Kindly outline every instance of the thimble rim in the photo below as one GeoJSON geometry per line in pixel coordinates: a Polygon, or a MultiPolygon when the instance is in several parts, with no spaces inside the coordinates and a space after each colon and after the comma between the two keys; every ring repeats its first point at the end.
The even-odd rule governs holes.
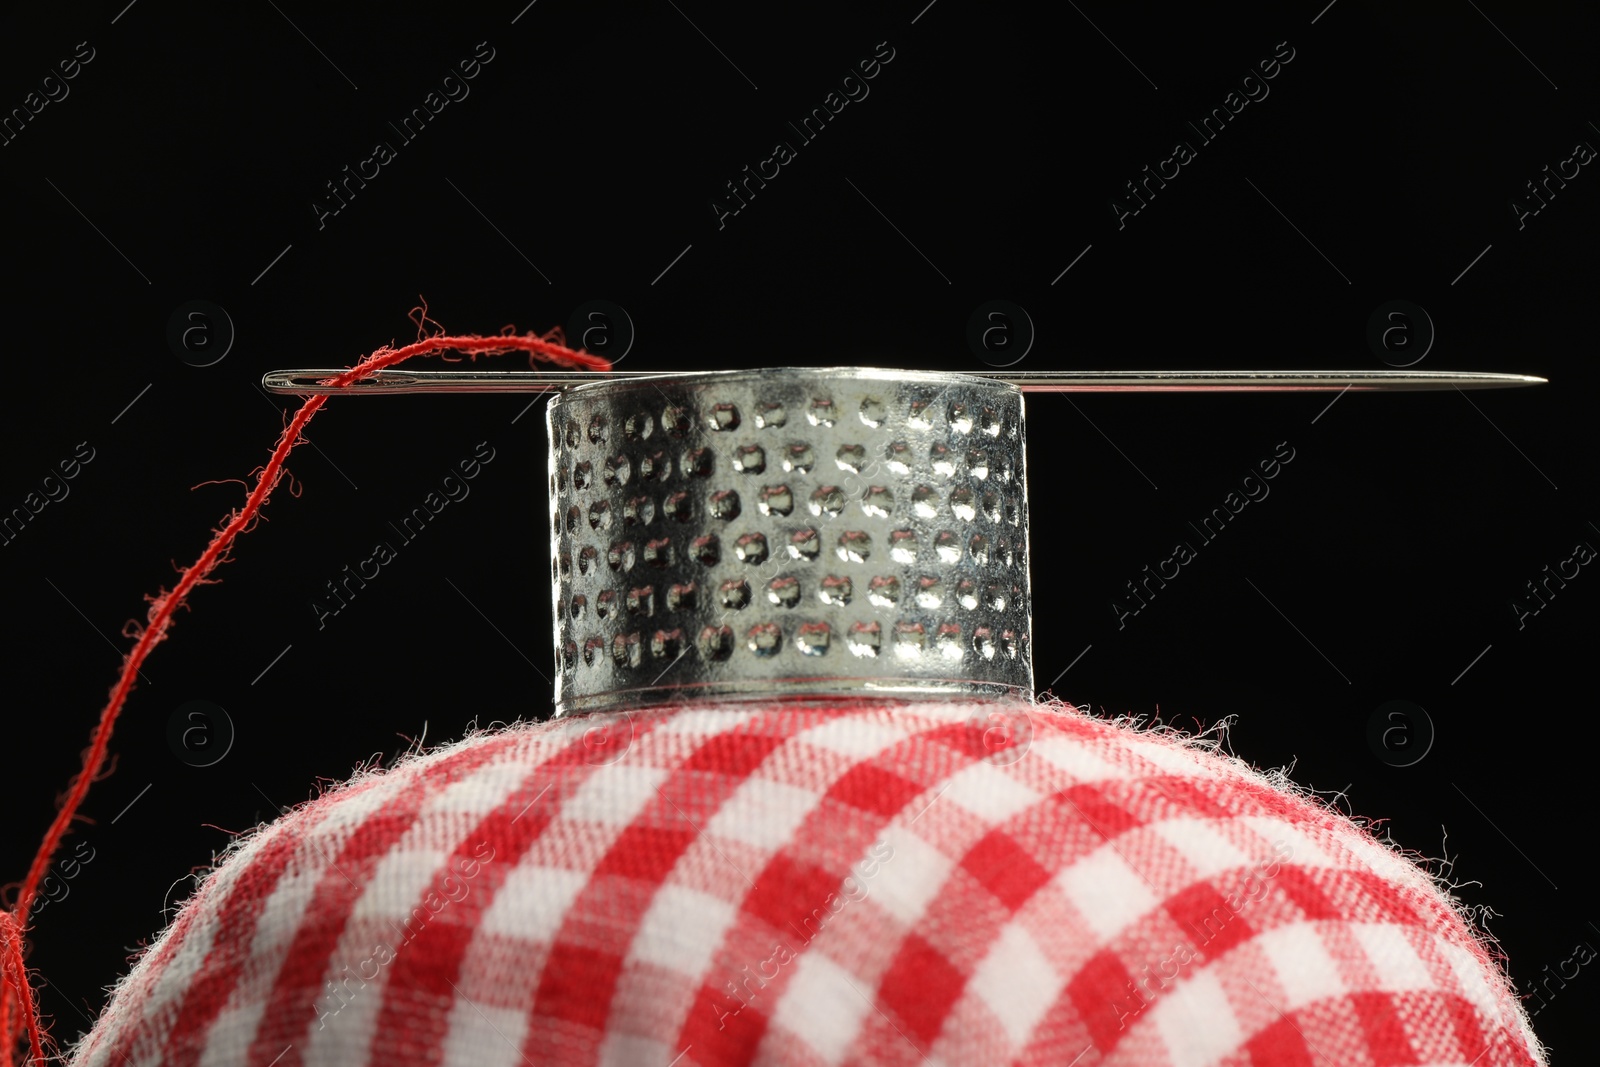
{"type": "Polygon", "coordinates": [[[991,377],[955,371],[933,371],[895,368],[852,366],[820,366],[814,367],[775,366],[769,367],[687,372],[662,371],[659,375],[643,375],[593,381],[571,386],[555,396],[554,402],[559,404],[563,397],[587,398],[607,392],[651,388],[666,380],[677,386],[726,383],[784,377],[807,376],[829,381],[852,380],[858,381],[921,382],[934,385],[963,384],[1021,396],[1021,386],[991,377]]]}
{"type": "Polygon", "coordinates": [[[863,698],[925,702],[946,701],[1036,704],[1038,695],[1030,685],[954,677],[922,680],[864,675],[835,676],[754,678],[655,684],[605,690],[568,697],[554,704],[553,718],[624,708],[647,709],[656,705],[686,702],[717,706],[773,698],[827,702],[863,698]]]}

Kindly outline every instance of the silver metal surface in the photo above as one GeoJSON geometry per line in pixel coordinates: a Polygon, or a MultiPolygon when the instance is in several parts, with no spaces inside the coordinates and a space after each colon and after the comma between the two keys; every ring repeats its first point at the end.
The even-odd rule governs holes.
{"type": "Polygon", "coordinates": [[[547,410],[558,714],[662,701],[800,695],[1004,696],[1031,701],[1033,688],[1022,394],[1017,386],[974,375],[862,369],[782,369],[604,379],[556,395],[547,410]]]}
{"type": "MultiPolygon", "coordinates": [[[[1015,385],[1025,393],[1070,392],[1195,392],[1422,391],[1514,388],[1548,383],[1546,379],[1528,375],[1479,372],[1392,370],[1138,370],[1134,371],[1014,372],[972,372],[967,375],[1015,385]]],[[[306,396],[323,394],[396,395],[423,393],[539,393],[557,391],[580,384],[621,379],[696,377],[708,372],[627,371],[517,371],[470,369],[422,370],[385,369],[346,387],[324,384],[346,369],[271,370],[264,375],[262,385],[269,393],[306,396]]]]}

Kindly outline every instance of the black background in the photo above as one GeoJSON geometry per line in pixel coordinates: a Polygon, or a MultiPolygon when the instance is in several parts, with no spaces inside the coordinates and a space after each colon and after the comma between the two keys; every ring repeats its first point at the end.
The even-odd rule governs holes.
{"type": "MultiPolygon", "coordinates": [[[[3,878],[21,878],[131,642],[117,633],[243,496],[240,479],[265,460],[291,401],[258,390],[266,369],[348,365],[384,342],[411,340],[418,293],[452,332],[549,329],[592,298],[626,307],[638,330],[623,370],[829,365],[982,370],[965,339],[969,313],[997,297],[1026,307],[1038,336],[1019,369],[1384,367],[1365,339],[1372,310],[1397,298],[1425,307],[1438,336],[1419,368],[1545,374],[1552,384],[1513,392],[1359,395],[1033,397],[1028,405],[1037,683],[1100,714],[1151,714],[1188,729],[1233,715],[1236,753],[1332,792],[1420,855],[1451,858],[1463,901],[1487,910],[1520,990],[1554,973],[1581,942],[1600,947],[1590,901],[1593,615],[1600,582],[1586,567],[1520,629],[1511,598],[1600,533],[1594,495],[1593,245],[1600,179],[1588,165],[1520,228],[1509,202],[1582,141],[1598,146],[1593,15],[1467,1],[1410,13],[1353,0],[1258,9],[1158,5],[796,4],[428,5],[248,3],[228,10],[118,1],[0,19],[0,107],[9,113],[85,40],[95,58],[0,151],[8,365],[0,510],[8,513],[84,440],[96,458],[0,551],[11,624],[5,629],[3,878]],[[1181,575],[1120,629],[1112,600],[1285,440],[1296,458],[1181,575]],[[869,89],[720,229],[711,201],[885,40],[894,52],[869,89]],[[1109,202],[1282,42],[1295,58],[1121,230],[1109,202]],[[1396,769],[1368,747],[1368,718],[1391,699],[1425,707],[1438,734],[1424,760],[1396,769]],[[167,345],[168,317],[191,299],[221,304],[237,331],[226,359],[194,368],[167,345]],[[411,144],[389,130],[482,42],[495,56],[411,144]],[[320,227],[312,203],[384,139],[398,156],[320,227]]],[[[300,496],[282,491],[147,664],[114,736],[115,770],[93,789],[68,846],[95,852],[37,918],[32,955],[59,1038],[86,1028],[111,983],[215,849],[368,758],[459,736],[467,724],[548,714],[551,666],[542,406],[514,396],[334,400],[291,460],[300,496]],[[310,600],[484,440],[496,453],[471,488],[320,631],[310,600]],[[168,717],[191,699],[223,707],[237,734],[221,763],[192,768],[168,748],[168,717]]],[[[1581,1062],[1600,977],[1585,967],[1534,1020],[1559,1062],[1581,1062]]]]}

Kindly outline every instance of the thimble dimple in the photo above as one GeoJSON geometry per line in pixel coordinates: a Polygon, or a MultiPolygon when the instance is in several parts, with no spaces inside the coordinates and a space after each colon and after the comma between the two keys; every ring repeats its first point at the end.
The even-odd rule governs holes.
{"type": "Polygon", "coordinates": [[[551,400],[548,415],[557,714],[662,701],[771,696],[1032,696],[1031,629],[1022,394],[1014,385],[961,374],[841,368],[717,372],[597,382],[571,389],[551,400]]]}

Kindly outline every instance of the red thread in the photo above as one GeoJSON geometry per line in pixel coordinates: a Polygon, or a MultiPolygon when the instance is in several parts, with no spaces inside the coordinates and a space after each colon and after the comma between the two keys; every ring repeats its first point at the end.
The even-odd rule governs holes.
{"type": "MultiPolygon", "coordinates": [[[[74,778],[59,811],[45,835],[11,909],[0,911],[0,1067],[13,1067],[15,1049],[25,1029],[32,1062],[43,1064],[47,1047],[53,1049],[39,1015],[23,952],[29,912],[53,856],[105,761],[113,725],[133,687],[139,670],[155,645],[165,639],[174,614],[197,584],[215,584],[208,576],[219,564],[231,561],[230,550],[238,535],[253,528],[273,490],[287,473],[284,465],[290,451],[300,443],[305,426],[330,398],[325,394],[308,397],[284,428],[266,465],[257,471],[257,480],[243,507],[230,512],[198,559],[183,572],[172,590],[145,596],[149,606],[146,625],[131,619],[125,634],[138,640],[127,655],[84,757],[83,770],[74,778]]],[[[408,315],[417,324],[419,340],[403,347],[383,346],[348,370],[322,383],[345,387],[412,357],[459,351],[468,359],[525,350],[531,363],[542,361],[565,367],[608,372],[612,366],[606,358],[566,347],[559,326],[543,335],[515,333],[509,325],[498,336],[447,335],[441,325],[429,317],[425,301],[408,315]]]]}

